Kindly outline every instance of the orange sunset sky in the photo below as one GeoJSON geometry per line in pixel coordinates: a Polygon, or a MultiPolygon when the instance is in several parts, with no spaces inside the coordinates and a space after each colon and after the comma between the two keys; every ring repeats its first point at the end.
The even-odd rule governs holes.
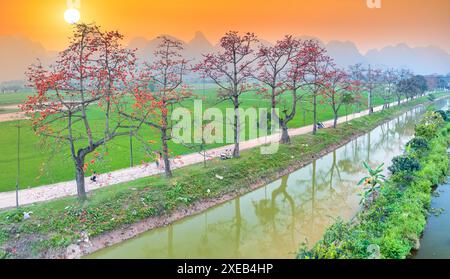
{"type": "MultiPolygon", "coordinates": [[[[365,0],[210,0],[81,0],[81,22],[95,22],[106,28],[117,29],[127,36],[127,40],[140,36],[150,39],[160,34],[169,34],[187,41],[191,39],[196,31],[202,31],[211,42],[216,43],[220,36],[228,30],[249,31],[255,32],[260,37],[273,42],[285,34],[317,36],[326,42],[332,40],[349,40],[355,42],[360,50],[364,52],[372,48],[380,48],[387,45],[404,42],[412,46],[422,46],[435,45],[450,52],[450,0],[382,0],[382,9],[368,9],[365,0]]],[[[65,46],[70,30],[70,25],[64,21],[63,15],[67,7],[67,0],[0,0],[0,36],[9,35],[21,35],[40,43],[48,50],[60,50],[65,46]]]]}

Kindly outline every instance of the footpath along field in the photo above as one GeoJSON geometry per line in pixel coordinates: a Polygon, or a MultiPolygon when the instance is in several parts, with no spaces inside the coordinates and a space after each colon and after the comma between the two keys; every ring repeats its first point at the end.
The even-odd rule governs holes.
{"type": "MultiPolygon", "coordinates": [[[[0,160],[0,192],[15,190],[17,166],[17,125],[20,124],[20,162],[21,168],[20,189],[24,189],[38,186],[73,180],[74,174],[70,153],[67,145],[56,145],[52,142],[45,144],[33,133],[28,120],[0,122],[0,148],[2,156],[0,160]]],[[[102,149],[98,150],[100,155],[97,159],[91,155],[86,161],[93,162],[87,172],[89,176],[94,169],[97,173],[104,173],[129,167],[131,163],[130,152],[130,138],[125,136],[116,139],[107,145],[107,154],[102,149]]],[[[137,137],[133,137],[133,162],[136,166],[144,162],[154,162],[154,156],[151,150],[159,149],[159,133],[145,126],[139,133],[137,137]]],[[[213,106],[225,112],[225,109],[231,107],[231,102],[222,102],[218,103],[216,89],[194,89],[195,99],[203,99],[203,110],[213,106]]],[[[299,104],[298,112],[294,120],[290,122],[290,128],[297,128],[313,124],[310,102],[305,97],[305,101],[299,104]]],[[[254,93],[249,93],[242,96],[242,108],[254,108],[269,107],[269,101],[254,93]]],[[[30,93],[11,93],[0,95],[0,106],[10,106],[25,99],[30,93]]],[[[197,152],[193,149],[170,141],[169,146],[173,157],[197,152]]],[[[334,118],[331,109],[328,104],[318,104],[318,121],[325,121],[334,118]]],[[[89,118],[93,119],[94,125],[104,125],[100,112],[98,108],[89,111],[89,118]]],[[[349,114],[365,109],[363,104],[359,107],[354,106],[347,109],[349,114]]],[[[192,111],[194,101],[189,99],[182,105],[192,111]]],[[[374,98],[374,105],[381,105],[384,101],[380,98],[374,98]]],[[[211,144],[208,149],[215,148],[227,144],[211,144]]],[[[340,116],[344,116],[346,112],[344,108],[340,110],[340,116]]],[[[366,102],[364,98],[362,104],[366,102]]]]}

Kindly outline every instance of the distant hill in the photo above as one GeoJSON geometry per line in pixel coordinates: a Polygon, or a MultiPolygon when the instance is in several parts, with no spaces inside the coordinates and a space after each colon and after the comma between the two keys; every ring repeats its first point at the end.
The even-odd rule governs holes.
{"type": "Polygon", "coordinates": [[[379,50],[371,50],[365,55],[367,62],[376,65],[392,67],[405,67],[417,73],[425,74],[434,73],[446,74],[450,72],[450,55],[445,51],[437,47],[432,46],[424,47],[418,47],[412,48],[405,44],[399,44],[395,46],[389,46],[379,50]]]}
{"type": "Polygon", "coordinates": [[[326,46],[327,50],[329,54],[335,61],[335,63],[341,67],[347,68],[348,66],[353,65],[358,63],[367,64],[366,58],[360,53],[355,44],[349,41],[344,42],[336,41],[330,41],[326,46]]]}
{"type": "Polygon", "coordinates": [[[209,41],[202,32],[196,32],[196,33],[193,39],[187,43],[185,47],[186,49],[186,56],[189,60],[190,59],[198,60],[202,58],[202,54],[206,54],[212,52],[216,49],[209,41]]]}
{"type": "Polygon", "coordinates": [[[47,51],[40,43],[34,42],[24,37],[18,36],[0,36],[0,82],[14,80],[24,80],[25,76],[24,74],[31,63],[36,63],[38,58],[39,58],[44,65],[47,65],[56,59],[56,52],[47,51]]]}
{"type": "MultiPolygon", "coordinates": [[[[404,43],[393,46],[388,46],[379,50],[370,50],[365,55],[361,53],[353,42],[347,41],[331,41],[326,44],[318,38],[310,36],[300,36],[299,39],[315,39],[319,41],[322,46],[326,47],[330,55],[340,67],[346,67],[356,63],[371,64],[375,66],[383,67],[407,68],[418,74],[430,74],[435,73],[442,74],[446,74],[450,72],[450,55],[445,51],[437,47],[432,46],[424,47],[410,47],[404,43]]],[[[22,80],[25,78],[24,73],[30,63],[34,63],[38,57],[42,62],[45,66],[56,59],[56,53],[45,50],[43,46],[24,37],[16,36],[0,36],[0,82],[12,80],[22,80]]],[[[201,59],[202,55],[216,50],[218,46],[211,43],[202,32],[196,32],[194,38],[187,42],[178,39],[169,35],[165,35],[171,38],[183,42],[185,49],[184,54],[187,59],[197,61],[201,59]]],[[[142,37],[136,37],[129,42],[128,47],[138,49],[137,56],[141,61],[147,61],[152,59],[154,52],[160,41],[156,38],[148,40],[142,37]]],[[[266,45],[272,45],[270,42],[260,38],[261,44],[266,45]]]]}
{"type": "Polygon", "coordinates": [[[359,52],[355,44],[351,42],[346,42],[332,41],[327,44],[327,49],[331,57],[333,57],[339,66],[344,67],[357,63],[368,64],[383,68],[391,67],[396,68],[407,68],[418,74],[434,74],[432,73],[446,74],[450,72],[450,55],[445,51],[437,47],[432,46],[426,47],[411,47],[403,43],[395,46],[388,46],[379,50],[374,49],[369,51],[364,55],[359,52]]]}

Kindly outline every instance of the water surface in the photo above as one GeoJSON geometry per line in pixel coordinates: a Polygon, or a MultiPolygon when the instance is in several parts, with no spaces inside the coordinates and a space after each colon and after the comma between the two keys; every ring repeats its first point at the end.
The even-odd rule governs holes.
{"type": "Polygon", "coordinates": [[[433,199],[432,197],[431,207],[436,212],[443,210],[441,214],[430,214],[427,223],[421,243],[420,249],[414,254],[413,258],[418,259],[450,259],[450,181],[445,184],[439,186],[436,190],[433,199]]]}

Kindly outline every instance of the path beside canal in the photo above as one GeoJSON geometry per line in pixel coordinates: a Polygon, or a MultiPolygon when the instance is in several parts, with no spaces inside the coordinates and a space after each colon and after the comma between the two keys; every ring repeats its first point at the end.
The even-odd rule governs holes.
{"type": "MultiPolygon", "coordinates": [[[[99,177],[96,183],[91,182],[89,178],[85,179],[86,191],[89,191],[110,186],[162,173],[165,171],[153,163],[123,169],[99,175],[99,177]]],[[[19,190],[19,204],[24,205],[51,200],[76,195],[76,183],[73,179],[72,181],[63,182],[31,188],[19,190]]],[[[273,142],[279,141],[280,137],[279,133],[264,137],[262,137],[246,141],[240,143],[241,150],[245,150],[264,145],[273,142]]],[[[173,169],[195,164],[203,162],[204,158],[201,154],[196,153],[179,156],[177,159],[172,160],[173,169]]],[[[0,193],[0,209],[14,207],[16,203],[16,193],[14,191],[0,193]]],[[[217,157],[228,149],[233,149],[235,145],[229,145],[208,150],[209,159],[217,157]]],[[[310,133],[313,129],[313,125],[309,125],[303,127],[289,130],[290,136],[296,136],[310,133]]],[[[364,111],[339,118],[337,123],[342,123],[368,115],[368,109],[364,111]]],[[[325,127],[330,128],[333,124],[333,120],[329,120],[324,122],[325,127]]],[[[374,112],[381,111],[383,106],[374,107],[374,112]]],[[[396,102],[389,105],[392,106],[398,105],[396,102]]]]}

